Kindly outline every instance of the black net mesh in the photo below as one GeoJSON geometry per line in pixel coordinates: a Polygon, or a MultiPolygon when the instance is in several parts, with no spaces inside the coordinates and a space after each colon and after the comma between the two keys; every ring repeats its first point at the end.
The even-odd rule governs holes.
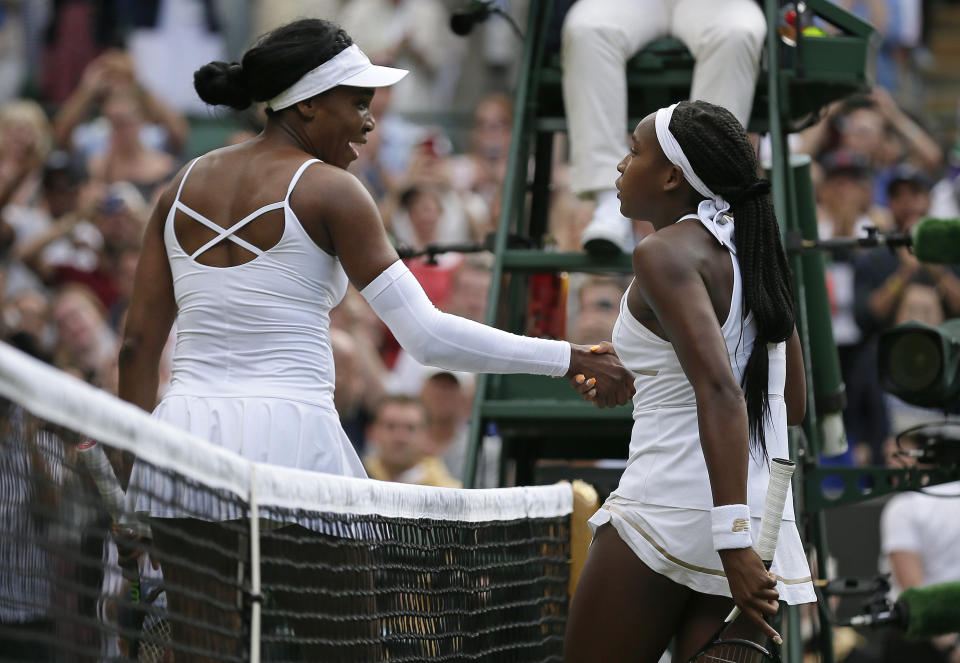
{"type": "MultiPolygon", "coordinates": [[[[77,446],[87,438],[77,432],[35,417],[18,404],[0,398],[0,661],[96,661],[245,660],[247,633],[243,621],[244,567],[249,565],[249,545],[239,543],[249,532],[245,520],[219,523],[220,536],[201,537],[204,522],[195,518],[116,521],[77,446]],[[170,596],[189,596],[189,610],[179,613],[169,610],[170,596]],[[184,624],[191,626],[191,638],[174,642],[170,635],[184,624]],[[189,567],[196,582],[165,572],[170,567],[189,567]],[[209,590],[214,578],[222,591],[209,590]]],[[[200,504],[205,515],[213,505],[242,509],[241,500],[227,491],[211,489],[169,470],[153,467],[154,471],[206,498],[200,504]]],[[[105,448],[113,467],[122,468],[121,452],[105,448]]]]}
{"type": "Polygon", "coordinates": [[[463,522],[334,514],[270,509],[269,520],[298,523],[262,532],[261,542],[264,602],[263,646],[276,660],[409,661],[537,661],[560,660],[568,597],[569,526],[567,517],[488,522],[463,522]]]}
{"type": "MultiPolygon", "coordinates": [[[[370,481],[345,482],[368,502],[358,507],[356,494],[312,507],[308,500],[264,501],[253,519],[248,493],[236,490],[237,481],[197,480],[196,466],[217,467],[216,461],[187,463],[147,462],[141,451],[126,496],[108,484],[129,465],[131,445],[95,444],[110,472],[106,486],[86,444],[85,425],[62,426],[35,414],[19,400],[0,399],[0,661],[247,661],[257,646],[263,661],[560,661],[568,599],[570,515],[537,508],[507,517],[497,507],[506,491],[457,491],[401,487],[370,481]],[[493,504],[491,519],[479,518],[469,501],[493,504]],[[152,517],[133,515],[147,508],[152,517]],[[259,574],[260,592],[252,590],[259,574]]],[[[305,486],[342,480],[298,471],[289,482],[305,486]]],[[[543,489],[524,489],[523,500],[535,500],[543,489]]],[[[270,476],[270,485],[284,485],[286,476],[270,476]]],[[[237,466],[224,461],[225,472],[236,474],[237,466]]]]}

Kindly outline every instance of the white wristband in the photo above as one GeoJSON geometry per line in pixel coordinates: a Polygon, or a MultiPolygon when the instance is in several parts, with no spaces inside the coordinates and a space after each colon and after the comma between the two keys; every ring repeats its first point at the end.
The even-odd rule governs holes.
{"type": "Polygon", "coordinates": [[[747,548],[753,545],[751,534],[751,521],[749,507],[743,503],[713,507],[711,511],[712,536],[715,550],[747,548]]]}

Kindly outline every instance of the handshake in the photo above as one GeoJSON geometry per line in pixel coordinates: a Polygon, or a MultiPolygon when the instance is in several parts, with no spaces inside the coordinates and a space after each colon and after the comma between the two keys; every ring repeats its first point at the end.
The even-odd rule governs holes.
{"type": "Polygon", "coordinates": [[[622,365],[611,343],[604,342],[593,346],[571,345],[571,354],[570,367],[565,377],[569,378],[571,386],[581,394],[585,400],[591,401],[598,407],[612,407],[626,403],[634,396],[634,375],[622,365]]]}

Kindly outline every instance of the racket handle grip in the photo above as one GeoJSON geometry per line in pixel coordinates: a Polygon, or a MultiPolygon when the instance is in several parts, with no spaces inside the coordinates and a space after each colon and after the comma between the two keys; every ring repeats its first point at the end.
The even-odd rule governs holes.
{"type": "Polygon", "coordinates": [[[77,451],[87,467],[104,501],[105,508],[114,521],[118,521],[123,512],[124,494],[117,479],[112,466],[101,445],[92,440],[86,440],[77,445],[77,451]]]}
{"type": "Polygon", "coordinates": [[[773,458],[770,464],[770,477],[756,547],[758,553],[763,561],[769,563],[773,560],[779,536],[783,513],[792,475],[796,466],[792,461],[778,458],[773,458]]]}
{"type": "MultiPolygon", "coordinates": [[[[785,459],[775,458],[771,460],[770,478],[762,516],[756,549],[767,570],[771,568],[779,536],[782,516],[791,479],[796,467],[795,462],[785,459]]],[[[735,606],[724,621],[728,624],[734,621],[741,612],[739,607],[735,606]]]]}

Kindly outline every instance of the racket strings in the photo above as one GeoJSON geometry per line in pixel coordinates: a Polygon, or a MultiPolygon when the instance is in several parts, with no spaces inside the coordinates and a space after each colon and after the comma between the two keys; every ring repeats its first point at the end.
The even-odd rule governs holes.
{"type": "Polygon", "coordinates": [[[762,663],[779,660],[758,646],[753,646],[743,643],[728,643],[720,642],[713,645],[692,660],[701,663],[762,663]]]}
{"type": "Polygon", "coordinates": [[[165,616],[156,618],[151,622],[144,624],[142,631],[143,636],[140,643],[137,659],[139,663],[162,663],[168,658],[169,646],[171,639],[171,628],[168,620],[165,616]]]}

